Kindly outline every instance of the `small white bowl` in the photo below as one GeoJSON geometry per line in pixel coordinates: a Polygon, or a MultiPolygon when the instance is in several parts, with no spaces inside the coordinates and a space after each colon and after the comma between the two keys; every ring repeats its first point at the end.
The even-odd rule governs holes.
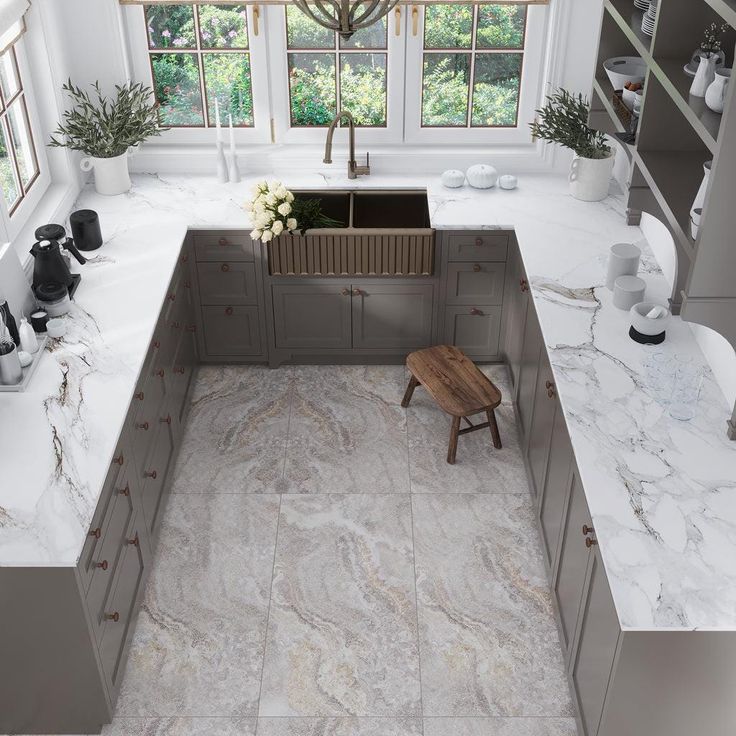
{"type": "Polygon", "coordinates": [[[616,90],[624,90],[626,83],[635,83],[644,81],[647,69],[646,63],[640,57],[634,56],[622,56],[608,59],[603,62],[604,69],[615,91],[616,90]]]}
{"type": "Polygon", "coordinates": [[[66,323],[61,319],[55,318],[48,321],[46,327],[48,336],[52,338],[60,338],[64,336],[66,332],[66,323]]]}

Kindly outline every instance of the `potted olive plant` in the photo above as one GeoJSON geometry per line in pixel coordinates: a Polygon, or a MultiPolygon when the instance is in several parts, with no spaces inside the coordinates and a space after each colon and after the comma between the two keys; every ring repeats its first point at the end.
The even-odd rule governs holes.
{"type": "Polygon", "coordinates": [[[530,125],[534,138],[561,145],[575,152],[570,175],[571,196],[584,201],[600,201],[607,196],[615,158],[615,152],[607,143],[605,134],[588,127],[589,103],[581,94],[572,94],[562,88],[548,98],[545,106],[537,110],[537,120],[530,125]]]}
{"type": "Polygon", "coordinates": [[[63,89],[70,97],[73,104],[63,115],[63,119],[52,136],[50,147],[66,147],[86,154],[79,164],[84,171],[94,170],[95,188],[98,193],[108,195],[119,194],[129,190],[131,186],[128,168],[128,150],[153,136],[158,136],[164,129],[160,123],[158,105],[154,100],[152,90],[144,85],[129,83],[115,86],[116,93],[112,100],[103,94],[97,81],[92,85],[93,95],[67,81],[63,89]]]}

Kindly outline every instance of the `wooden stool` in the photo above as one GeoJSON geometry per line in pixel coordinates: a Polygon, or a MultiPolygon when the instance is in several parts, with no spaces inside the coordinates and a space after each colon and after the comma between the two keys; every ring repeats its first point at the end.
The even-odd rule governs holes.
{"type": "Polygon", "coordinates": [[[501,404],[501,392],[462,351],[455,347],[442,345],[417,351],[408,355],[406,364],[412,376],[401,404],[405,409],[409,404],[415,389],[418,385],[423,385],[430,395],[443,411],[452,416],[452,421],[447,459],[448,464],[455,463],[459,435],[489,427],[494,447],[500,450],[502,446],[494,409],[501,404]],[[474,426],[467,417],[484,411],[488,421],[474,426]],[[460,419],[465,420],[469,426],[460,430],[460,419]]]}

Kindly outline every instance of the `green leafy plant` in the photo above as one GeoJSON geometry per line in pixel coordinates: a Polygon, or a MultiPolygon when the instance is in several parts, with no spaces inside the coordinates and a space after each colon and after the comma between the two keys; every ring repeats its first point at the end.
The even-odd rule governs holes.
{"type": "Polygon", "coordinates": [[[329,217],[322,212],[320,199],[310,198],[302,198],[297,196],[292,205],[292,215],[296,220],[298,224],[298,229],[303,236],[308,229],[321,228],[338,228],[346,226],[342,222],[329,217]]]}
{"type": "Polygon", "coordinates": [[[730,26],[726,23],[720,26],[715,23],[711,23],[710,26],[705,29],[702,41],[700,47],[701,50],[708,53],[716,53],[720,51],[722,47],[723,36],[730,26]]]}
{"type": "Polygon", "coordinates": [[[130,146],[134,146],[153,136],[159,136],[166,128],[161,127],[157,102],[152,102],[152,90],[142,84],[129,83],[115,86],[116,94],[113,100],[104,95],[97,81],[92,86],[93,94],[73,85],[70,78],[62,87],[74,103],[63,115],[63,120],[51,136],[50,147],[66,147],[99,158],[109,158],[124,154],[130,146]]]}
{"type": "Polygon", "coordinates": [[[533,138],[552,143],[556,143],[574,151],[580,157],[592,159],[603,159],[611,155],[611,148],[606,142],[605,134],[588,127],[589,104],[582,94],[574,94],[560,88],[556,93],[547,97],[547,104],[536,111],[537,120],[530,124],[533,138]]]}

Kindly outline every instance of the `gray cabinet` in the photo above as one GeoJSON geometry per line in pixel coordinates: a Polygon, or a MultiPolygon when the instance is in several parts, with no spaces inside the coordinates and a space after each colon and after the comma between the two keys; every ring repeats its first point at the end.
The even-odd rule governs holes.
{"type": "Polygon", "coordinates": [[[556,393],[551,369],[546,350],[541,349],[539,358],[533,408],[527,432],[528,436],[527,451],[527,458],[529,463],[533,492],[538,496],[542,493],[546,477],[550,446],[557,405],[556,393]]]}
{"type": "Polygon", "coordinates": [[[431,345],[433,301],[434,286],[424,283],[394,283],[385,280],[352,284],[352,347],[360,349],[386,349],[409,350],[431,345]]]}
{"type": "Polygon", "coordinates": [[[209,306],[201,306],[201,315],[204,345],[207,355],[227,357],[260,356],[263,352],[259,308],[252,306],[209,306]]]}
{"type": "Polygon", "coordinates": [[[256,305],[258,301],[255,264],[251,262],[224,262],[207,262],[198,264],[199,291],[201,303],[207,305],[256,305]]]}
{"type": "Polygon", "coordinates": [[[349,284],[332,280],[315,283],[281,283],[273,285],[273,309],[275,340],[277,348],[332,349],[343,349],[347,350],[351,348],[351,298],[352,292],[349,284]]]}
{"type": "Polygon", "coordinates": [[[445,297],[448,305],[473,305],[478,304],[501,305],[503,301],[506,264],[502,262],[460,262],[448,264],[445,297]]]}
{"type": "Polygon", "coordinates": [[[526,323],[529,300],[528,284],[523,267],[518,249],[514,248],[510,256],[506,272],[506,281],[504,294],[505,302],[505,319],[503,335],[505,359],[509,367],[513,393],[515,397],[518,392],[518,386],[524,340],[524,331],[526,323]]]}
{"type": "Polygon", "coordinates": [[[586,591],[580,610],[576,650],[574,654],[571,669],[571,677],[585,736],[596,736],[599,726],[620,634],[619,622],[598,549],[590,554],[590,567],[586,591]]]}
{"type": "Polygon", "coordinates": [[[450,261],[506,261],[509,237],[506,233],[492,234],[485,231],[467,231],[463,232],[453,232],[448,235],[448,255],[450,261]]]}
{"type": "Polygon", "coordinates": [[[527,438],[530,430],[536,389],[540,357],[543,346],[542,338],[533,305],[530,301],[527,311],[524,330],[518,381],[517,400],[517,414],[521,431],[523,437],[527,438]]]}
{"type": "Polygon", "coordinates": [[[461,349],[472,359],[492,359],[498,357],[500,337],[502,308],[497,306],[464,307],[446,306],[445,311],[444,342],[457,346],[461,349]]]}

